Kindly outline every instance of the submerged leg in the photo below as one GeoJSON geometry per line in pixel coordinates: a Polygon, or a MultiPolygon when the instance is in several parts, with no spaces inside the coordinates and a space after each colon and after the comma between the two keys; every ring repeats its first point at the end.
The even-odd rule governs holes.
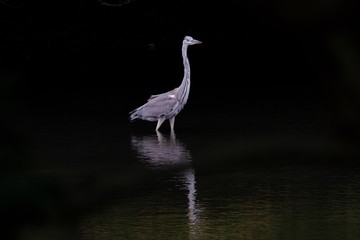
{"type": "Polygon", "coordinates": [[[161,118],[159,119],[158,120],[156,128],[156,132],[157,131],[165,120],[165,118],[161,118]]]}
{"type": "Polygon", "coordinates": [[[159,144],[161,142],[163,142],[164,138],[160,131],[156,130],[157,138],[158,136],[158,140],[159,144]]]}
{"type": "Polygon", "coordinates": [[[174,141],[176,140],[175,133],[174,129],[173,131],[172,129],[170,133],[170,139],[174,142],[172,143],[176,143],[174,141]]]}
{"type": "Polygon", "coordinates": [[[171,130],[174,130],[174,127],[175,117],[169,119],[170,125],[171,130]]]}

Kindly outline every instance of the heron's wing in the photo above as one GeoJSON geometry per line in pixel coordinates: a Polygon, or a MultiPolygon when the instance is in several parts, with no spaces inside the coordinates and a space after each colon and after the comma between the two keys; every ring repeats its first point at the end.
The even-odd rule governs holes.
{"type": "Polygon", "coordinates": [[[153,121],[157,120],[162,117],[167,117],[174,112],[174,110],[178,108],[179,103],[177,99],[171,95],[164,95],[160,94],[162,95],[150,100],[142,106],[138,108],[134,114],[136,114],[137,118],[140,118],[146,120],[153,121]]]}
{"type": "Polygon", "coordinates": [[[151,108],[156,109],[154,108],[162,109],[163,113],[165,110],[164,108],[167,106],[172,106],[176,104],[177,102],[177,100],[173,94],[168,94],[172,92],[173,91],[169,91],[169,92],[161,94],[156,95],[152,95],[147,101],[146,103],[139,107],[129,112],[132,114],[136,112],[136,111],[140,111],[144,109],[145,108],[149,109],[151,108]]]}
{"type": "Polygon", "coordinates": [[[165,97],[165,98],[169,96],[170,95],[174,95],[176,91],[178,88],[176,88],[172,90],[164,93],[159,94],[151,95],[147,101],[149,101],[155,98],[161,98],[165,97]]]}
{"type": "Polygon", "coordinates": [[[172,111],[175,106],[177,106],[178,102],[174,95],[162,95],[161,93],[161,95],[157,97],[150,100],[144,105],[146,109],[152,110],[150,111],[160,115],[162,114],[166,114],[172,111]]]}

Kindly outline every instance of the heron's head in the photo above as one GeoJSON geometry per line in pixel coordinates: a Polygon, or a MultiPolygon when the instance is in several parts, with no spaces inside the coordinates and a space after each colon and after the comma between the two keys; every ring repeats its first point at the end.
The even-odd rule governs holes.
{"type": "Polygon", "coordinates": [[[193,38],[190,36],[185,36],[184,41],[183,39],[183,43],[188,45],[201,44],[202,42],[193,38]]]}

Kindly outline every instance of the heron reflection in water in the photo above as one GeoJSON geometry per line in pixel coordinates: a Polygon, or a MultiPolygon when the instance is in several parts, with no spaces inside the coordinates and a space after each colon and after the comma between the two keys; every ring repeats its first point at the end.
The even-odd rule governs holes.
{"type": "Polygon", "coordinates": [[[196,187],[195,172],[191,165],[192,159],[190,152],[183,143],[176,139],[174,131],[171,130],[170,137],[166,137],[157,130],[155,135],[139,137],[132,136],[131,141],[133,147],[136,151],[141,159],[151,168],[160,169],[168,169],[172,168],[185,169],[179,174],[181,175],[176,177],[186,188],[188,192],[187,194],[188,202],[188,216],[190,228],[190,235],[195,234],[199,231],[196,228],[196,224],[198,220],[198,210],[196,202],[196,187]]]}

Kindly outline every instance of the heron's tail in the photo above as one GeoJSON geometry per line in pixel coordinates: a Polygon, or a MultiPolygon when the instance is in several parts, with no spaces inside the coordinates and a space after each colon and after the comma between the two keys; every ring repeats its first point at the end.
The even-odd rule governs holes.
{"type": "Polygon", "coordinates": [[[129,119],[131,122],[137,119],[138,117],[138,112],[137,114],[138,109],[136,109],[134,110],[129,113],[130,115],[129,119]]]}

